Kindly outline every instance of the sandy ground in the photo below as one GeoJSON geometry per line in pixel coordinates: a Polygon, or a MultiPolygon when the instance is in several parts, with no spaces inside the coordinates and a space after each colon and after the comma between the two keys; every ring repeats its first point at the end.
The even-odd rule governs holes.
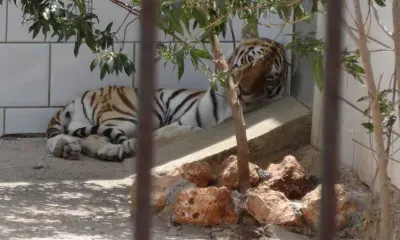
{"type": "MultiPolygon", "coordinates": [[[[119,240],[132,239],[132,222],[129,205],[129,197],[133,159],[128,159],[123,163],[104,162],[82,156],[80,160],[71,161],[52,157],[48,153],[45,147],[45,140],[40,138],[25,138],[0,141],[0,240],[31,239],[35,240],[94,239],[98,240],[113,239],[119,240]]],[[[278,228],[272,231],[261,229],[220,228],[210,229],[188,226],[177,228],[171,227],[170,222],[160,219],[155,219],[152,231],[152,239],[156,240],[213,239],[256,239],[253,236],[268,232],[267,236],[259,239],[272,240],[294,240],[307,239],[278,228]]],[[[359,239],[359,231],[363,232],[364,216],[369,211],[372,222],[378,219],[377,202],[372,204],[375,210],[367,210],[370,202],[369,188],[359,181],[355,174],[342,166],[340,181],[349,189],[352,199],[361,207],[360,211],[350,223],[349,227],[338,233],[338,239],[359,239]]],[[[279,160],[287,154],[293,154],[309,172],[318,175],[320,155],[309,145],[299,149],[286,151],[272,156],[268,159],[255,163],[262,167],[267,162],[279,160]]],[[[400,220],[400,192],[393,189],[393,224],[398,227],[400,220]]],[[[400,228],[396,228],[397,236],[400,236],[400,228]]]]}
{"type": "MultiPolygon", "coordinates": [[[[52,157],[48,153],[45,147],[45,140],[40,138],[21,138],[23,139],[0,140],[0,240],[17,240],[21,239],[44,240],[57,239],[55,240],[88,239],[99,240],[112,239],[121,240],[132,239],[132,222],[129,205],[129,194],[131,182],[131,166],[133,159],[129,159],[122,163],[104,162],[82,156],[80,160],[71,161],[52,157]]],[[[156,240],[203,239],[253,239],[251,235],[257,235],[265,230],[256,229],[249,232],[244,232],[240,228],[230,229],[223,228],[209,229],[193,227],[172,228],[168,222],[161,219],[155,219],[152,231],[152,239],[156,240]]],[[[289,240],[306,239],[278,228],[274,229],[274,233],[260,239],[285,239],[289,240]]]]}
{"type": "Polygon", "coordinates": [[[21,239],[131,239],[129,204],[127,196],[129,196],[130,174],[128,163],[107,163],[84,157],[76,162],[52,157],[46,152],[44,139],[17,139],[15,140],[0,140],[0,239],[4,240],[21,239]]]}

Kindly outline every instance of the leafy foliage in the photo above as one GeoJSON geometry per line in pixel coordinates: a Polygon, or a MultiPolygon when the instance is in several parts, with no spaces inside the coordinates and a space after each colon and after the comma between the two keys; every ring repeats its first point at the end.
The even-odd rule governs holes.
{"type": "MultiPolygon", "coordinates": [[[[135,72],[135,68],[133,62],[122,52],[121,48],[119,52],[114,52],[114,40],[116,39],[115,32],[111,32],[112,22],[107,25],[104,29],[99,29],[95,27],[95,21],[100,22],[97,15],[86,11],[87,5],[86,0],[73,0],[70,4],[65,4],[66,1],[56,0],[45,0],[37,1],[21,0],[20,3],[23,13],[24,23],[29,23],[29,33],[32,33],[32,38],[35,39],[41,31],[46,40],[51,33],[51,37],[57,37],[57,42],[67,42],[71,37],[75,37],[75,43],[73,53],[77,57],[83,42],[95,53],[99,55],[92,63],[90,67],[93,72],[95,66],[100,66],[100,78],[103,79],[106,73],[110,74],[115,72],[118,75],[124,69],[125,73],[129,75],[135,72]],[[108,51],[110,47],[113,51],[108,51]]],[[[17,0],[8,0],[17,6],[17,0]]],[[[4,0],[0,0],[1,5],[4,0]]]]}
{"type": "MultiPolygon", "coordinates": [[[[178,80],[182,79],[185,69],[185,59],[189,57],[195,69],[200,70],[209,75],[211,83],[215,80],[221,81],[206,64],[204,60],[209,60],[213,58],[204,44],[208,42],[214,43],[212,36],[216,35],[225,39],[232,22],[232,17],[237,17],[252,29],[258,29],[260,18],[268,14],[277,14],[282,20],[282,27],[291,23],[291,16],[296,16],[296,22],[303,21],[308,22],[316,14],[325,12],[318,10],[317,6],[319,2],[326,6],[326,0],[313,0],[311,11],[307,12],[302,5],[302,1],[290,0],[261,0],[257,1],[247,0],[160,0],[158,28],[166,35],[173,37],[174,43],[169,44],[159,43],[157,60],[164,59],[165,64],[171,61],[177,69],[178,80]]],[[[100,70],[100,80],[108,74],[119,74],[124,72],[129,76],[135,72],[135,65],[124,52],[122,47],[119,51],[114,51],[114,43],[118,42],[117,33],[112,31],[113,22],[111,22],[103,29],[97,28],[100,21],[97,15],[87,11],[89,3],[85,0],[68,0],[69,4],[66,4],[67,0],[44,0],[38,1],[20,0],[20,6],[23,12],[24,22],[29,24],[29,33],[32,33],[32,38],[36,38],[40,32],[46,37],[57,37],[57,42],[67,42],[71,37],[75,37],[74,55],[77,57],[83,43],[99,56],[90,63],[91,72],[98,66],[100,70]]],[[[300,57],[313,56],[313,77],[319,89],[323,90],[324,56],[324,40],[315,38],[314,33],[309,33],[301,37],[298,33],[294,33],[292,41],[286,47],[300,53],[300,57]]],[[[358,64],[359,55],[350,53],[345,50],[342,58],[344,69],[354,76],[361,83],[364,71],[358,64]]],[[[128,11],[126,12],[140,18],[141,10],[141,0],[132,0],[130,5],[115,0],[111,1],[128,11]]],[[[380,6],[385,5],[385,0],[374,0],[380,6]]],[[[17,0],[7,0],[11,3],[17,4],[17,0]]],[[[4,0],[0,0],[1,5],[4,0]]]]}
{"type": "MultiPolygon", "coordinates": [[[[317,1],[313,1],[313,11],[307,13],[301,5],[301,1],[289,0],[261,0],[257,1],[247,0],[161,0],[160,5],[158,27],[167,35],[171,36],[176,43],[172,45],[159,47],[159,57],[171,62],[178,68],[178,80],[182,77],[185,70],[184,59],[189,56],[195,68],[204,71],[212,76],[212,71],[205,65],[204,60],[210,60],[211,56],[204,44],[213,40],[212,35],[226,37],[234,16],[240,18],[252,29],[256,29],[259,23],[259,19],[267,13],[278,14],[282,19],[284,24],[289,23],[293,14],[298,18],[307,21],[317,12],[316,7],[317,1]]],[[[98,27],[100,21],[97,15],[87,11],[89,3],[85,0],[43,0],[39,1],[19,0],[19,7],[23,10],[24,22],[29,24],[29,31],[35,39],[41,32],[46,39],[48,36],[57,37],[57,42],[67,42],[71,37],[75,37],[74,55],[78,56],[80,47],[84,44],[99,56],[91,62],[90,67],[92,72],[96,67],[100,67],[100,79],[104,78],[106,74],[118,74],[123,71],[129,75],[135,72],[135,67],[132,61],[123,53],[123,49],[114,52],[114,43],[119,40],[111,29],[114,23],[109,23],[103,30],[98,27]]],[[[125,9],[128,13],[140,17],[141,11],[141,0],[133,0],[128,5],[116,0],[111,1],[112,2],[125,9]]],[[[8,0],[16,5],[18,5],[16,0],[8,0]]],[[[1,5],[4,0],[0,0],[1,5]]]]}
{"type": "MultiPolygon", "coordinates": [[[[385,130],[385,134],[387,134],[394,124],[396,122],[397,118],[395,110],[395,103],[394,103],[389,99],[388,98],[388,94],[390,93],[394,94],[395,93],[399,94],[399,91],[392,89],[386,89],[382,91],[381,90],[378,96],[378,100],[380,107],[380,111],[383,118],[382,125],[382,126],[385,130]]],[[[369,133],[373,132],[374,130],[374,123],[362,123],[362,126],[367,129],[369,133]]],[[[363,96],[356,101],[359,102],[365,101],[370,99],[370,96],[363,96]]],[[[370,112],[370,107],[369,107],[364,111],[364,115],[369,116],[370,112]]]]}
{"type": "MultiPolygon", "coordinates": [[[[317,39],[315,36],[315,32],[309,32],[306,34],[302,35],[301,32],[296,32],[291,36],[293,36],[293,40],[285,46],[289,49],[296,53],[297,53],[300,58],[309,57],[313,58],[312,70],[312,74],[315,82],[320,91],[322,91],[324,87],[323,81],[324,79],[324,63],[325,43],[323,39],[317,39]]],[[[359,63],[360,54],[356,51],[352,53],[345,48],[342,53],[342,58],[341,60],[344,70],[355,78],[359,82],[363,85],[363,79],[365,73],[363,67],[360,66],[359,63]]]]}

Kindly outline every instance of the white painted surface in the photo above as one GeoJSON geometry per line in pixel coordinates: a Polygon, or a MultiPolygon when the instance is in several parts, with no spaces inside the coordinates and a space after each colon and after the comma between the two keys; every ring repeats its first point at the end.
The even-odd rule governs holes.
{"type": "MultiPolygon", "coordinates": [[[[368,134],[366,129],[360,125],[369,120],[355,108],[363,110],[366,109],[368,102],[356,102],[361,97],[367,95],[367,87],[361,85],[350,75],[343,71],[341,95],[347,102],[341,101],[340,137],[341,143],[340,158],[343,163],[354,168],[361,180],[370,186],[373,185],[372,180],[376,170],[376,161],[371,149],[374,149],[374,145],[373,136],[368,134]]],[[[394,54],[391,52],[374,52],[370,54],[376,83],[377,85],[381,74],[383,74],[381,85],[381,90],[389,88],[389,83],[394,67],[394,54]]],[[[321,144],[322,107],[322,97],[315,87],[313,115],[312,143],[317,146],[322,147],[321,144]]],[[[398,177],[400,169],[400,150],[392,156],[389,162],[388,173],[394,185],[400,188],[400,178],[398,177]]],[[[372,22],[369,31],[369,35],[393,48],[393,43],[377,24],[375,17],[371,13],[372,22]]],[[[391,4],[384,8],[379,8],[379,15],[382,21],[389,30],[393,30],[392,23],[391,4]]],[[[348,11],[354,16],[353,5],[352,0],[345,0],[350,10],[346,11],[346,17],[350,26],[356,27],[348,11]]],[[[317,31],[318,37],[324,37],[325,31],[325,18],[318,17],[317,31]]],[[[344,31],[344,44],[348,46],[348,50],[355,50],[356,48],[352,39],[344,31]]],[[[384,48],[372,41],[369,44],[370,51],[384,48]]],[[[400,139],[392,145],[395,152],[400,148],[400,139]]],[[[399,124],[396,123],[394,129],[399,134],[399,124]]],[[[362,2],[364,9],[367,2],[362,2]]]]}
{"type": "Polygon", "coordinates": [[[0,78],[2,85],[0,89],[0,106],[47,106],[49,74],[49,45],[38,43],[36,44],[0,44],[0,78]]]}
{"type": "MultiPolygon", "coordinates": [[[[74,43],[61,44],[55,43],[51,45],[51,81],[50,106],[63,106],[84,92],[91,89],[109,85],[121,85],[132,86],[133,82],[133,76],[127,76],[124,72],[118,76],[114,75],[107,75],[101,82],[100,77],[100,70],[97,66],[91,73],[90,68],[90,64],[96,57],[87,46],[82,46],[78,56],[76,59],[73,53],[74,43]]],[[[129,54],[130,58],[133,58],[134,50],[133,43],[125,43],[124,52],[129,54]]]]}
{"type": "Polygon", "coordinates": [[[0,108],[0,134],[2,135],[5,133],[3,132],[4,126],[3,128],[4,124],[4,111],[6,111],[2,108],[0,108]]]}
{"type": "Polygon", "coordinates": [[[49,121],[52,115],[56,113],[60,109],[58,108],[13,108],[5,110],[5,130],[6,128],[5,134],[28,133],[44,133],[46,130],[49,121]]]}
{"type": "Polygon", "coordinates": [[[8,3],[4,2],[2,6],[0,6],[0,42],[4,42],[6,39],[6,29],[7,21],[6,23],[7,16],[6,14],[7,10],[6,8],[8,3]]]}

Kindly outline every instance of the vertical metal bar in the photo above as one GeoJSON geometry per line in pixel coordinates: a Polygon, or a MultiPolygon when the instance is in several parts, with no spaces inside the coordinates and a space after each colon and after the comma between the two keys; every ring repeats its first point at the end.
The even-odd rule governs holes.
{"type": "Polygon", "coordinates": [[[141,38],[140,61],[139,112],[138,143],[138,154],[136,159],[137,179],[137,206],[135,230],[135,240],[146,240],[150,239],[151,218],[150,201],[150,194],[152,185],[151,181],[150,172],[153,161],[153,140],[152,136],[153,126],[153,121],[152,117],[153,109],[153,101],[156,73],[155,63],[154,58],[155,54],[156,28],[156,17],[158,4],[158,0],[142,0],[141,21],[141,38]]]}
{"type": "Polygon", "coordinates": [[[338,97],[339,95],[341,79],[341,72],[340,67],[341,63],[342,33],[341,27],[342,17],[342,10],[343,0],[328,0],[326,35],[327,43],[324,92],[323,129],[323,161],[322,174],[323,178],[322,187],[322,194],[320,214],[320,240],[334,240],[336,229],[336,217],[337,203],[334,189],[334,185],[337,181],[339,168],[339,140],[338,136],[340,113],[338,97]]]}

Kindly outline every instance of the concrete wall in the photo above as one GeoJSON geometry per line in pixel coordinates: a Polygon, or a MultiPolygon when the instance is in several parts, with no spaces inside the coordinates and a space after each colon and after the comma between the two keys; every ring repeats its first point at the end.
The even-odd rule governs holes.
{"type": "MultiPolygon", "coordinates": [[[[374,144],[373,135],[368,134],[366,129],[361,126],[361,123],[369,121],[361,112],[367,107],[368,102],[356,102],[361,97],[367,95],[367,87],[361,85],[350,75],[342,71],[342,86],[340,94],[344,100],[341,101],[340,138],[341,142],[340,149],[340,158],[343,163],[354,168],[357,172],[361,180],[372,187],[372,180],[376,170],[375,154],[373,154],[374,144]]],[[[371,57],[376,84],[378,84],[379,78],[383,74],[381,85],[381,90],[389,88],[390,79],[394,69],[394,56],[393,52],[387,51],[375,51],[371,53],[371,57]]],[[[322,111],[322,95],[315,86],[314,93],[312,143],[316,146],[321,147],[322,111]]],[[[393,184],[400,188],[400,151],[396,152],[400,147],[400,141],[398,140],[393,143],[393,155],[390,159],[388,169],[388,174],[393,184]]],[[[393,48],[393,43],[389,37],[380,29],[371,9],[370,20],[369,36],[393,48]]],[[[382,21],[390,31],[393,29],[392,22],[391,3],[389,7],[379,8],[379,15],[382,21]]],[[[317,23],[317,30],[319,37],[325,36],[326,27],[325,18],[319,17],[317,23]]],[[[356,27],[350,15],[354,16],[353,4],[351,0],[346,0],[349,9],[346,13],[346,19],[351,26],[356,27]]],[[[344,42],[348,47],[348,50],[356,50],[355,44],[345,31],[344,42]]],[[[370,41],[369,46],[370,50],[376,50],[385,48],[373,41],[370,41]]],[[[395,133],[394,140],[399,136],[399,123],[397,122],[394,128],[395,133]]],[[[364,9],[364,18],[367,18],[367,1],[362,2],[364,9]]]]}
{"type": "MultiPolygon", "coordinates": [[[[90,63],[95,57],[86,46],[82,46],[78,58],[73,56],[73,39],[68,43],[57,43],[51,39],[44,41],[44,37],[39,35],[36,39],[32,40],[32,35],[28,33],[28,25],[21,25],[22,14],[20,9],[6,1],[0,8],[0,78],[2,85],[0,89],[0,136],[4,134],[41,133],[45,131],[50,118],[60,107],[65,105],[83,92],[87,90],[111,84],[120,85],[134,86],[138,75],[129,77],[123,74],[119,76],[108,76],[100,82],[98,68],[91,73],[89,67],[90,63]]],[[[199,71],[194,71],[190,59],[187,59],[185,73],[180,82],[177,81],[177,74],[169,63],[164,69],[162,61],[158,65],[158,87],[164,87],[175,88],[180,87],[198,89],[207,89],[209,80],[199,71]]],[[[113,27],[115,31],[126,16],[126,12],[110,2],[105,0],[91,0],[93,11],[100,17],[100,26],[105,27],[110,21],[114,21],[113,27]]],[[[139,21],[129,25],[124,49],[135,63],[138,70],[140,40],[139,21]]],[[[280,27],[268,27],[260,26],[260,36],[276,37],[280,30],[280,27]]],[[[290,41],[291,37],[284,35],[292,32],[290,25],[278,36],[277,41],[284,43],[290,41]]],[[[232,38],[228,35],[222,45],[225,53],[230,52],[232,45],[232,38]]],[[[235,21],[235,36],[240,39],[241,21],[235,21]]],[[[266,17],[263,22],[280,23],[280,21],[275,15],[266,17]]],[[[159,39],[163,41],[171,41],[160,32],[159,39]]],[[[126,23],[130,22],[134,17],[128,17],[126,23]]],[[[209,62],[209,67],[213,67],[213,63],[209,62]]],[[[122,30],[120,34],[122,40],[122,30]]]]}
{"type": "MultiPolygon", "coordinates": [[[[299,58],[294,52],[292,61],[293,69],[293,80],[291,86],[291,95],[307,106],[307,107],[312,108],[313,104],[313,100],[314,94],[313,95],[314,85],[314,80],[312,75],[312,71],[313,55],[311,54],[307,57],[299,58]]],[[[310,19],[310,23],[301,22],[294,24],[294,31],[302,34],[300,35],[304,35],[310,32],[315,32],[316,28],[317,20],[315,16],[314,18],[310,19]]],[[[312,1],[305,1],[302,5],[307,12],[311,11],[312,1]]]]}

